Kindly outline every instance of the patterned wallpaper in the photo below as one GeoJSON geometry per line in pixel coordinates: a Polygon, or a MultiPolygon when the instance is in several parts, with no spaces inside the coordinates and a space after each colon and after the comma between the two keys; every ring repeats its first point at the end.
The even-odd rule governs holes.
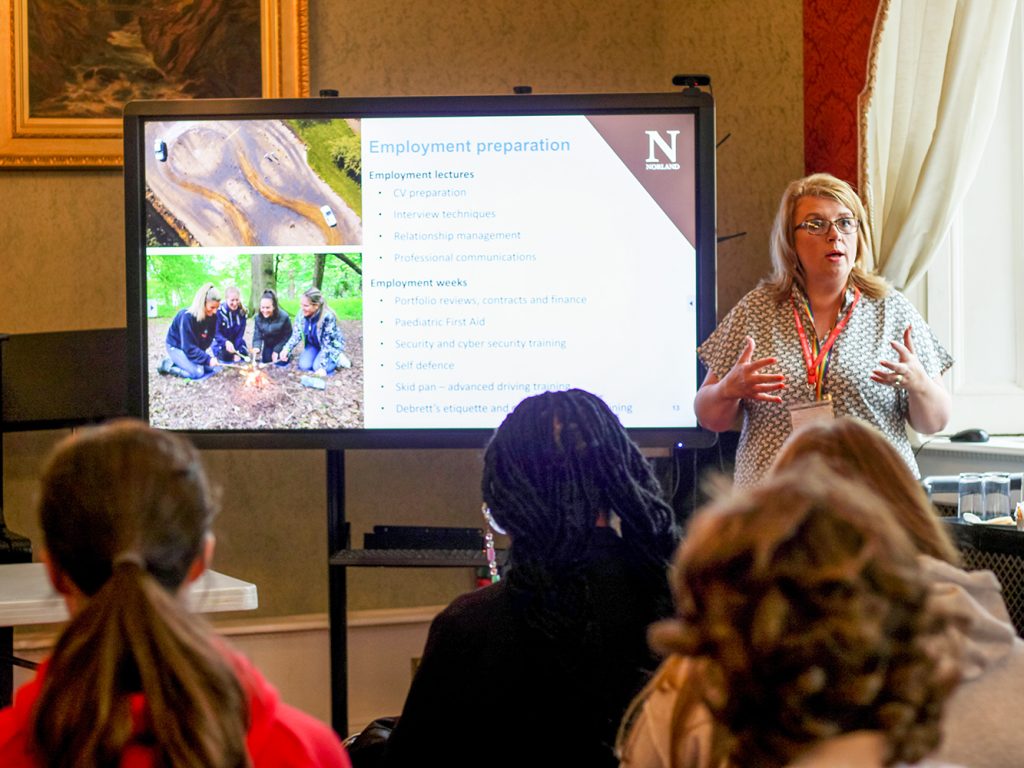
{"type": "MultiPolygon", "coordinates": [[[[676,72],[707,72],[713,76],[719,138],[730,136],[718,153],[719,233],[749,233],[720,247],[720,311],[729,308],[767,269],[765,246],[772,213],[783,185],[804,171],[827,170],[855,182],[857,170],[856,98],[863,86],[867,50],[878,0],[775,0],[754,4],[738,0],[690,0],[677,3],[569,0],[492,0],[482,3],[396,1],[386,5],[356,0],[343,4],[310,0],[312,88],[335,87],[345,94],[507,93],[515,84],[532,84],[537,92],[663,90],[676,72]]],[[[118,172],[88,171],[0,172],[0,285],[6,300],[0,303],[0,329],[11,333],[121,326],[125,323],[121,180],[118,172]]]]}
{"type": "Polygon", "coordinates": [[[493,0],[471,3],[458,0],[390,0],[387,4],[362,1],[339,3],[310,1],[312,91],[334,87],[344,95],[413,95],[510,93],[513,85],[531,84],[537,92],[554,92],[665,89],[672,74],[664,77],[661,3],[620,0],[553,0],[493,0]]]}
{"type": "MultiPolygon", "coordinates": [[[[530,0],[434,1],[310,0],[311,89],[334,88],[349,96],[507,93],[516,84],[531,84],[537,92],[668,90],[675,73],[709,73],[713,79],[719,137],[730,136],[718,151],[719,232],[748,234],[719,247],[719,311],[724,312],[768,270],[767,234],[781,189],[803,170],[802,0],[530,0]]],[[[124,326],[125,306],[122,177],[118,171],[5,171],[0,180],[0,331],[22,333],[124,326]]],[[[281,494],[259,494],[259,485],[228,493],[220,522],[219,567],[260,584],[262,613],[309,613],[325,608],[322,456],[300,452],[206,452],[212,474],[224,484],[286,472],[288,485],[281,494]]],[[[358,543],[364,530],[381,521],[479,526],[478,452],[373,452],[351,455],[347,511],[358,543]]],[[[350,608],[361,608],[446,602],[459,590],[450,580],[467,577],[461,572],[421,579],[394,570],[358,569],[350,574],[350,608]]],[[[32,534],[31,503],[35,467],[55,434],[18,433],[5,436],[7,518],[14,528],[32,534]]]]}
{"type": "Polygon", "coordinates": [[[805,173],[829,172],[856,185],[858,178],[858,128],[857,97],[865,86],[867,60],[874,22],[879,0],[803,0],[804,51],[805,173]]]}
{"type": "Polygon", "coordinates": [[[0,171],[0,292],[5,298],[0,304],[0,332],[27,333],[125,326],[125,282],[123,180],[120,171],[19,171],[0,171]]]}
{"type": "MultiPolygon", "coordinates": [[[[310,0],[311,89],[334,87],[346,95],[388,95],[508,93],[515,84],[531,84],[537,92],[668,90],[673,73],[708,72],[714,80],[719,135],[732,134],[719,152],[719,225],[723,234],[747,231],[747,236],[722,244],[720,309],[728,309],[768,269],[765,245],[774,207],[785,182],[802,172],[801,0],[680,0],[671,3],[660,0],[487,0],[483,2],[398,0],[385,4],[361,0],[310,0]]],[[[0,175],[0,283],[5,299],[0,305],[0,331],[19,333],[113,327],[125,324],[122,179],[118,171],[4,171],[0,175]]]]}

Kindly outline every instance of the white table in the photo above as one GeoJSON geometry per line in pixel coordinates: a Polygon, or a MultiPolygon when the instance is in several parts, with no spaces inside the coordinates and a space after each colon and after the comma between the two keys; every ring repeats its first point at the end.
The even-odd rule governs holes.
{"type": "MultiPolygon", "coordinates": [[[[63,598],[52,588],[42,563],[0,564],[0,627],[63,622],[69,619],[63,598]]],[[[255,609],[259,606],[256,585],[208,569],[191,587],[186,597],[192,611],[206,613],[255,609]]]]}

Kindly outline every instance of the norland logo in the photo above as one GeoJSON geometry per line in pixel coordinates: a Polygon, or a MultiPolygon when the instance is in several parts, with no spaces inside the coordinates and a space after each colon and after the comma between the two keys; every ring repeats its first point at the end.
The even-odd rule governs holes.
{"type": "Polygon", "coordinates": [[[677,170],[681,167],[677,161],[677,147],[676,142],[679,130],[664,131],[668,138],[664,138],[659,131],[649,130],[645,132],[648,138],[648,155],[645,161],[647,170],[677,170]],[[664,161],[660,161],[655,150],[660,148],[664,161]]]}

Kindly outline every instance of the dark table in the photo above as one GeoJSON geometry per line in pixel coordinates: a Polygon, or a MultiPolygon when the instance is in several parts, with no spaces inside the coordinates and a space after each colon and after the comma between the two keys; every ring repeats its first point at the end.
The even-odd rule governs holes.
{"type": "Polygon", "coordinates": [[[1018,635],[1024,636],[1024,532],[1017,531],[1015,527],[972,524],[963,522],[956,518],[943,518],[943,522],[961,553],[966,570],[990,569],[996,576],[1002,587],[1004,600],[1018,635]]]}

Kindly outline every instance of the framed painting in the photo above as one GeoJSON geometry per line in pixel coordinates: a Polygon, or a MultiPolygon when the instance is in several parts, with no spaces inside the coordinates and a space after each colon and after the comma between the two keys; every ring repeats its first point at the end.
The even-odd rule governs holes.
{"type": "Polygon", "coordinates": [[[132,4],[108,0],[0,0],[0,86],[6,91],[0,98],[0,167],[119,167],[122,163],[122,108],[126,102],[138,99],[297,97],[309,95],[308,0],[153,0],[132,4]]]}

